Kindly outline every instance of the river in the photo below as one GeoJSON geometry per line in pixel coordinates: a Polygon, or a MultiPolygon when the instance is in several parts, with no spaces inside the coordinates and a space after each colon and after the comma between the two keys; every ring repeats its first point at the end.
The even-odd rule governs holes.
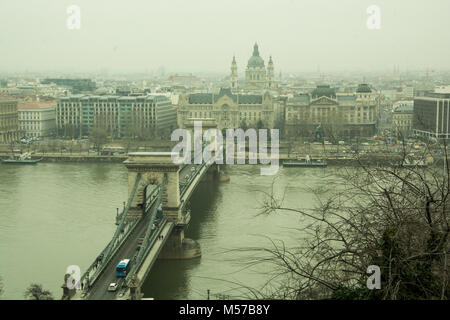
{"type": "MultiPolygon", "coordinates": [[[[116,210],[127,198],[127,170],[122,164],[87,163],[40,163],[36,166],[0,166],[0,274],[4,287],[4,292],[0,299],[23,299],[26,288],[32,283],[40,283],[59,300],[62,293],[61,285],[66,268],[70,265],[78,265],[83,272],[111,238],[114,231],[116,210]]],[[[270,192],[273,188],[278,196],[284,195],[285,205],[293,207],[313,207],[312,193],[307,188],[325,185],[335,178],[333,168],[281,168],[276,176],[260,176],[260,166],[236,165],[225,168],[230,182],[204,182],[199,185],[191,200],[192,220],[184,235],[199,242],[202,249],[201,259],[182,261],[157,261],[143,287],[144,296],[158,299],[206,299],[208,289],[212,298],[222,295],[238,298],[240,285],[255,287],[263,285],[267,279],[266,266],[262,265],[244,269],[242,263],[248,253],[235,251],[242,248],[270,246],[269,238],[282,240],[289,244],[296,244],[299,232],[292,229],[301,225],[301,218],[294,213],[280,213],[269,215],[258,215],[265,192],[270,192]]]]}

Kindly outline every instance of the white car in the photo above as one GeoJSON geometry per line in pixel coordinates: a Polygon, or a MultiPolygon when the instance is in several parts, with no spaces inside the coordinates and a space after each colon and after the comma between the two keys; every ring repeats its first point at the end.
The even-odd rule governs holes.
{"type": "Polygon", "coordinates": [[[112,291],[113,292],[117,290],[118,286],[118,284],[116,283],[110,283],[109,288],[108,286],[108,291],[112,291]]]}

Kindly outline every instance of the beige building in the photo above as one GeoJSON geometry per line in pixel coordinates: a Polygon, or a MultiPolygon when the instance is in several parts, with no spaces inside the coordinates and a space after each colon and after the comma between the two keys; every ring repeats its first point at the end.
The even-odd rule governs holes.
{"type": "Polygon", "coordinates": [[[17,101],[13,100],[0,100],[0,143],[10,143],[19,140],[20,137],[18,120],[17,101]]]}
{"type": "Polygon", "coordinates": [[[178,126],[181,128],[189,127],[193,120],[214,120],[218,129],[250,127],[259,128],[273,128],[274,120],[274,113],[272,96],[267,91],[263,94],[233,94],[229,88],[222,88],[219,93],[197,93],[185,95],[180,95],[178,113],[178,126]]]}
{"type": "Polygon", "coordinates": [[[404,136],[405,138],[412,134],[412,129],[414,114],[414,109],[413,105],[407,105],[405,106],[400,106],[396,107],[392,113],[392,133],[398,137],[404,136]]]}
{"type": "Polygon", "coordinates": [[[31,137],[46,137],[55,134],[56,128],[56,102],[30,102],[18,105],[19,126],[22,136],[31,137]]]}
{"type": "Polygon", "coordinates": [[[320,85],[310,93],[306,94],[295,95],[287,99],[286,104],[285,118],[286,122],[286,130],[288,135],[307,136],[313,135],[315,128],[320,124],[324,130],[325,136],[370,136],[375,134],[377,121],[378,117],[379,101],[377,93],[365,84],[360,84],[354,94],[336,94],[336,90],[327,85],[320,85]]]}

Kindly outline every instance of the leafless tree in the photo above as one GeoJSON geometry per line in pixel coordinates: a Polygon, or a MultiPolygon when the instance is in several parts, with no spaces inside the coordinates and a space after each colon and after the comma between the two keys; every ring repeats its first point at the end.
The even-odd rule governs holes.
{"type": "Polygon", "coordinates": [[[326,119],[326,122],[323,123],[324,133],[326,138],[331,142],[337,146],[337,153],[339,153],[339,141],[340,141],[342,137],[344,132],[345,126],[344,120],[341,112],[333,112],[331,116],[326,119]]]}
{"type": "Polygon", "coordinates": [[[98,154],[100,154],[101,149],[106,142],[107,140],[107,133],[105,129],[100,127],[97,127],[93,129],[89,137],[91,142],[95,145],[94,146],[97,150],[98,154]]]}
{"type": "Polygon", "coordinates": [[[315,191],[316,205],[312,208],[294,208],[284,205],[284,199],[276,196],[273,190],[266,193],[261,208],[261,214],[279,214],[285,212],[293,212],[301,215],[304,222],[298,229],[298,247],[289,247],[280,241],[271,240],[271,247],[245,248],[239,250],[249,253],[245,265],[250,267],[261,263],[274,265],[267,275],[268,281],[261,290],[248,290],[250,297],[284,299],[450,299],[450,291],[448,284],[450,275],[448,254],[450,250],[450,195],[449,184],[450,174],[446,140],[436,145],[427,144],[418,160],[430,161],[430,155],[434,155],[434,165],[424,166],[422,162],[404,164],[409,151],[404,143],[402,155],[395,161],[389,159],[369,164],[356,154],[357,167],[339,169],[336,184],[331,192],[315,191]],[[368,290],[366,283],[368,277],[367,270],[370,265],[378,265],[381,271],[381,290],[368,290]]]}
{"type": "Polygon", "coordinates": [[[53,297],[50,291],[43,289],[42,285],[34,283],[29,286],[26,291],[24,295],[26,299],[31,300],[53,300],[53,297]]]}

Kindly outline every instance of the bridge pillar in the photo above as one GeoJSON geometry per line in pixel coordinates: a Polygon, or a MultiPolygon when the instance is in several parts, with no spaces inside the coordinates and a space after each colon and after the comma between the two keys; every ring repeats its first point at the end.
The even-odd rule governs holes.
{"type": "Polygon", "coordinates": [[[173,230],[168,239],[164,247],[157,258],[162,259],[190,259],[197,258],[201,257],[201,249],[199,244],[194,240],[184,237],[184,229],[179,227],[178,227],[173,230]]]}
{"type": "Polygon", "coordinates": [[[130,291],[130,299],[133,300],[141,300],[143,296],[143,295],[140,290],[140,284],[139,286],[140,281],[136,275],[135,273],[128,284],[130,291]]]}
{"type": "Polygon", "coordinates": [[[61,299],[64,300],[70,300],[76,293],[76,289],[74,288],[69,288],[67,285],[68,279],[69,279],[71,275],[69,274],[65,274],[64,278],[64,282],[61,288],[63,288],[63,295],[61,299]]]}
{"type": "Polygon", "coordinates": [[[128,170],[129,197],[134,186],[137,174],[141,172],[141,178],[137,189],[128,212],[128,218],[140,218],[144,212],[146,204],[146,197],[151,191],[152,186],[156,186],[161,185],[164,175],[167,175],[166,185],[163,195],[162,203],[164,215],[171,221],[176,222],[182,218],[180,210],[179,169],[179,165],[173,163],[171,156],[172,152],[135,152],[129,154],[129,158],[124,163],[128,170]]]}

